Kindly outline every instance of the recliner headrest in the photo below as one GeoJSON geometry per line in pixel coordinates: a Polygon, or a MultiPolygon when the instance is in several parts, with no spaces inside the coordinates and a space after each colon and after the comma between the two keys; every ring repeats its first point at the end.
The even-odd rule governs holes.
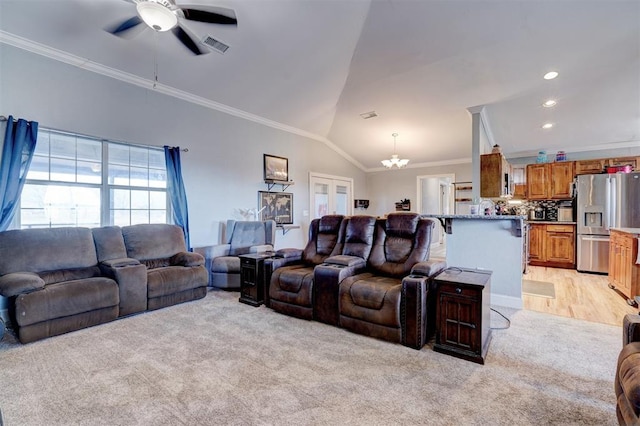
{"type": "Polygon", "coordinates": [[[339,230],[342,221],[344,217],[343,215],[326,215],[321,217],[319,222],[318,233],[324,233],[337,234],[339,230]]]}
{"type": "Polygon", "coordinates": [[[387,217],[385,227],[386,235],[400,237],[412,237],[415,233],[420,219],[420,215],[416,213],[390,213],[387,217]]]}

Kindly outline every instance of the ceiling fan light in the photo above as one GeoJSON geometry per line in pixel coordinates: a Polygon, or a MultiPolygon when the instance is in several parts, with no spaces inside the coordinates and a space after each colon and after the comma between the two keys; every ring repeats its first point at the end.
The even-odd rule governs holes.
{"type": "Polygon", "coordinates": [[[155,30],[161,32],[167,31],[175,27],[178,21],[175,13],[166,7],[158,3],[151,1],[138,3],[136,6],[138,12],[143,21],[150,27],[155,30]]]}

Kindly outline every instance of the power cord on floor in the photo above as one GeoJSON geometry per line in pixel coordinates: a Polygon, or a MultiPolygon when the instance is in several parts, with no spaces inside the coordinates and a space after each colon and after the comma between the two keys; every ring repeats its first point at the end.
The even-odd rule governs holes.
{"type": "Polygon", "coordinates": [[[493,308],[489,308],[504,318],[507,322],[507,326],[505,327],[490,327],[490,329],[495,330],[502,330],[507,329],[509,328],[511,323],[509,318],[508,318],[500,312],[497,310],[493,308]]]}

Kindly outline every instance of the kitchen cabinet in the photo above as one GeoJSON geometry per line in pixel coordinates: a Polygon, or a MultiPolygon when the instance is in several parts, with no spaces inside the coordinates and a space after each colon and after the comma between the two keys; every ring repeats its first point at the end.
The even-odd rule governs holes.
{"type": "Polygon", "coordinates": [[[607,167],[620,166],[631,165],[634,171],[638,171],[638,163],[639,165],[638,157],[623,157],[619,158],[610,158],[605,161],[605,166],[607,167]]]}
{"type": "Polygon", "coordinates": [[[575,175],[592,174],[598,174],[603,172],[605,167],[605,159],[597,159],[593,160],[581,160],[575,161],[575,175]]]}
{"type": "Polygon", "coordinates": [[[544,258],[544,235],[546,232],[546,225],[540,224],[530,224],[529,233],[529,263],[539,262],[543,262],[544,258]]]}
{"type": "Polygon", "coordinates": [[[498,198],[510,196],[512,194],[511,185],[511,167],[502,153],[482,154],[480,160],[481,179],[480,196],[483,198],[498,198]]]}
{"type": "Polygon", "coordinates": [[[529,239],[529,264],[537,266],[546,266],[572,269],[575,268],[575,225],[571,224],[539,224],[531,223],[529,239]]]}
{"type": "Polygon", "coordinates": [[[532,164],[527,166],[527,197],[529,200],[564,199],[572,199],[572,184],[574,176],[574,162],[557,162],[551,163],[532,164]]]}
{"type": "Polygon", "coordinates": [[[612,229],[610,234],[609,257],[609,287],[618,289],[628,300],[630,304],[634,301],[635,296],[639,295],[640,265],[635,264],[638,254],[638,244],[636,240],[638,234],[633,234],[612,229]]]}

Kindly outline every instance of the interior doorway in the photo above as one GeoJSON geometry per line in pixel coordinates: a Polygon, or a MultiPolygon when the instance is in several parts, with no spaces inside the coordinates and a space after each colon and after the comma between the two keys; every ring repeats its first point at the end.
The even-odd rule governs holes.
{"type": "MultiPolygon", "coordinates": [[[[423,175],[417,176],[417,206],[419,214],[453,214],[454,210],[454,190],[455,174],[439,174],[437,175],[423,175]]],[[[446,238],[441,226],[435,226],[432,241],[432,251],[444,251],[446,243],[446,238]]]]}

